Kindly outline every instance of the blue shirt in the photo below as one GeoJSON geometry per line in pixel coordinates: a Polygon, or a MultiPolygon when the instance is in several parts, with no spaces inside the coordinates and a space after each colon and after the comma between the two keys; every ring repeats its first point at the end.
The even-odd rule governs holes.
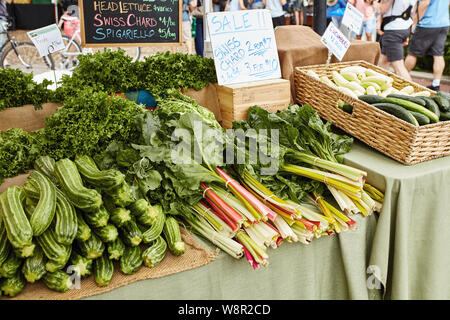
{"type": "MultiPolygon", "coordinates": [[[[189,21],[190,19],[189,11],[184,8],[183,9],[182,16],[182,21],[189,21]]],[[[194,1],[195,0],[183,0],[183,6],[184,7],[188,8],[188,4],[194,1]]]]}
{"type": "Polygon", "coordinates": [[[340,8],[346,9],[346,1],[344,0],[338,0],[338,2],[333,6],[327,6],[326,13],[327,20],[328,19],[332,18],[331,17],[330,13],[340,8]]]}
{"type": "Polygon", "coordinates": [[[449,15],[449,0],[431,0],[422,19],[419,21],[418,26],[425,28],[439,28],[446,27],[450,25],[449,20],[450,20],[449,15]]]}

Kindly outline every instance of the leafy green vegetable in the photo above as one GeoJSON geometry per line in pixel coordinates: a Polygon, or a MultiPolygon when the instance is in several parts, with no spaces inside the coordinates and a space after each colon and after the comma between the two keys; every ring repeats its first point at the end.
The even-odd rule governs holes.
{"type": "Polygon", "coordinates": [[[102,52],[80,56],[80,65],[71,76],[63,76],[61,84],[56,91],[57,100],[63,102],[67,98],[75,95],[86,87],[90,87],[97,91],[102,91],[110,94],[121,93],[138,90],[147,90],[157,97],[166,93],[168,89],[192,88],[199,90],[212,82],[217,82],[213,60],[195,55],[188,55],[180,53],[173,54],[169,52],[161,53],[151,56],[145,57],[143,61],[132,62],[132,59],[121,50],[117,51],[106,50],[102,52]]]}
{"type": "Polygon", "coordinates": [[[78,92],[77,95],[66,100],[63,107],[56,113],[47,119],[45,128],[41,129],[38,135],[42,146],[42,155],[49,155],[56,159],[60,159],[66,157],[71,158],[78,154],[94,155],[99,150],[105,149],[109,143],[115,140],[120,141],[136,141],[138,137],[138,133],[133,120],[135,116],[141,113],[145,110],[142,106],[118,96],[110,96],[104,92],[94,92],[92,89],[88,88],[78,92]]]}
{"type": "Polygon", "coordinates": [[[21,129],[17,128],[13,128],[0,133],[0,185],[2,182],[3,178],[12,177],[22,173],[24,173],[32,167],[35,160],[39,154],[39,146],[34,137],[21,129]]]}
{"type": "Polygon", "coordinates": [[[25,73],[18,69],[0,69],[0,111],[7,108],[18,107],[28,104],[34,105],[36,109],[41,108],[41,104],[52,100],[53,94],[51,90],[47,89],[47,86],[53,82],[45,79],[40,85],[33,80],[33,74],[29,73],[25,73]]]}

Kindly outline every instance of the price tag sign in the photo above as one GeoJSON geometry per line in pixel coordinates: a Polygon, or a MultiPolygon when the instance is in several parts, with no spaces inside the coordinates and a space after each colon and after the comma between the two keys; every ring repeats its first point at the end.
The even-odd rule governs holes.
{"type": "Polygon", "coordinates": [[[347,3],[347,4],[342,21],[343,26],[344,25],[350,30],[356,33],[357,34],[360,32],[364,17],[363,13],[362,13],[349,3],[347,3]]]}
{"type": "Polygon", "coordinates": [[[219,85],[223,85],[253,81],[281,78],[281,72],[271,16],[269,10],[248,10],[224,12],[215,12],[207,14],[207,18],[209,31],[218,81],[219,85]]]}
{"type": "Polygon", "coordinates": [[[65,48],[62,37],[61,32],[56,24],[53,24],[48,26],[37,29],[27,32],[28,36],[39,51],[40,56],[45,56],[51,53],[61,50],[65,48]]]}
{"type": "Polygon", "coordinates": [[[338,60],[341,61],[349,47],[351,43],[337,27],[331,22],[327,28],[321,39],[321,41],[338,60]]]}

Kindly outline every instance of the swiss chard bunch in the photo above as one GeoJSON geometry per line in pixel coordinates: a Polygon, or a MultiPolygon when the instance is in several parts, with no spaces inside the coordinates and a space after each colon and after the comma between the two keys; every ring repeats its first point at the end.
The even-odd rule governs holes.
{"type": "Polygon", "coordinates": [[[56,159],[66,158],[71,158],[78,154],[92,155],[105,148],[114,140],[128,142],[137,141],[138,137],[138,131],[134,123],[134,117],[145,110],[142,106],[118,96],[111,96],[104,92],[95,92],[91,87],[79,92],[77,95],[66,100],[63,106],[58,111],[47,119],[45,128],[40,130],[38,136],[42,146],[42,154],[51,156],[56,159]]]}
{"type": "Polygon", "coordinates": [[[36,109],[41,108],[42,103],[48,102],[53,99],[53,92],[46,87],[53,82],[46,79],[40,84],[36,83],[33,79],[33,74],[29,73],[25,73],[18,69],[0,69],[0,111],[7,108],[18,107],[28,104],[34,105],[36,109]]]}
{"type": "Polygon", "coordinates": [[[33,135],[29,134],[23,130],[18,128],[13,128],[0,133],[0,185],[2,182],[3,178],[12,177],[25,172],[33,167],[33,163],[39,154],[39,144],[33,135]]]}

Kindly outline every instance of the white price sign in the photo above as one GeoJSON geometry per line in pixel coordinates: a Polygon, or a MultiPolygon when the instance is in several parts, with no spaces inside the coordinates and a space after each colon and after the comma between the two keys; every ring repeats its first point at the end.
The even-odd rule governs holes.
{"type": "Polygon", "coordinates": [[[38,50],[41,56],[45,56],[51,53],[64,49],[64,45],[62,37],[61,32],[56,24],[51,25],[47,26],[27,32],[29,37],[38,50]]]}
{"type": "Polygon", "coordinates": [[[351,43],[337,27],[331,22],[327,28],[321,39],[321,41],[340,62],[349,48],[351,43]]]}
{"type": "Polygon", "coordinates": [[[270,10],[249,10],[225,12],[213,12],[207,14],[208,27],[219,86],[222,85],[269,79],[281,78],[281,72],[270,10]]]}
{"type": "Polygon", "coordinates": [[[342,24],[357,34],[360,32],[364,17],[363,13],[362,13],[349,3],[347,3],[347,4],[342,21],[342,24]]]}

